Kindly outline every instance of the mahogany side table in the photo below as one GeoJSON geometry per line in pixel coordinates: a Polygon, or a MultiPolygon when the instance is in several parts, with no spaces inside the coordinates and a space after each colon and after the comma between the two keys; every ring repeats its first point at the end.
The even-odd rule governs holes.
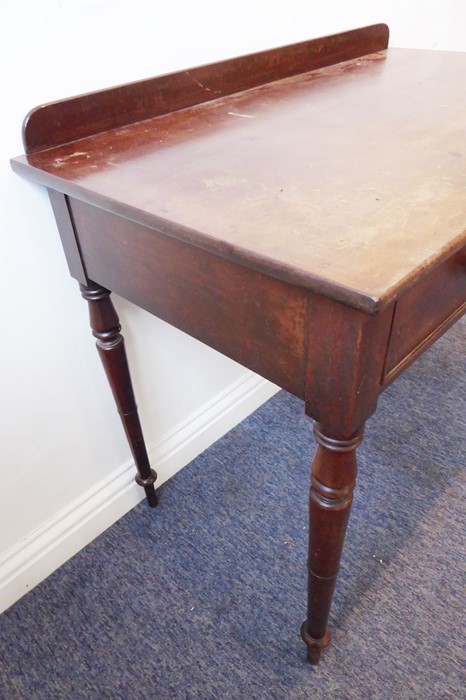
{"type": "Polygon", "coordinates": [[[118,317],[109,296],[115,292],[267,378],[304,401],[306,413],[315,420],[317,450],[311,467],[308,614],[302,633],[310,663],[318,663],[322,648],[329,644],[328,618],[355,484],[357,446],[362,442],[364,422],[375,411],[379,394],[466,310],[466,54],[388,48],[388,27],[377,25],[108,89],[38,107],[28,114],[24,124],[25,155],[12,160],[13,170],[47,186],[70,269],[89,305],[91,326],[138,469],[137,482],[144,487],[150,505],[156,505],[155,474],[149,463],[137,413],[118,317]]]}

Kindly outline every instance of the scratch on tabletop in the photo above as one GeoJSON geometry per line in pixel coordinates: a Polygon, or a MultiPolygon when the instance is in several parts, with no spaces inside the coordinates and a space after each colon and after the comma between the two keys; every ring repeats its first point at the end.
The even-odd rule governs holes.
{"type": "Polygon", "coordinates": [[[245,114],[234,112],[228,112],[228,115],[233,116],[250,119],[253,119],[254,117],[253,115],[245,114]]]}
{"type": "Polygon", "coordinates": [[[194,77],[189,71],[185,71],[185,74],[190,78],[199,86],[203,89],[207,91],[215,94],[219,92],[219,91],[214,90],[206,86],[201,82],[194,77]]]}

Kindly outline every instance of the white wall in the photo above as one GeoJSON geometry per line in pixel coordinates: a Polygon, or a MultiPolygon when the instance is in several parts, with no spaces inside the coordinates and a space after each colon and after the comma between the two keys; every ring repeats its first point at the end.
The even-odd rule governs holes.
{"type": "MultiPolygon", "coordinates": [[[[30,108],[40,103],[136,79],[380,21],[391,25],[391,45],[466,50],[466,5],[463,0],[332,2],[240,0],[227,4],[212,0],[176,2],[132,0],[24,0],[9,4],[2,17],[0,51],[3,70],[0,185],[2,224],[1,305],[2,337],[0,351],[1,370],[0,477],[0,609],[7,606],[137,502],[142,492],[131,485],[133,476],[128,449],[88,330],[87,311],[74,281],[69,277],[46,192],[10,172],[8,158],[23,152],[20,135],[21,121],[30,108]]],[[[125,332],[143,425],[153,459],[160,463],[162,478],[167,477],[274,392],[274,388],[247,371],[122,300],[115,299],[125,332]]]]}

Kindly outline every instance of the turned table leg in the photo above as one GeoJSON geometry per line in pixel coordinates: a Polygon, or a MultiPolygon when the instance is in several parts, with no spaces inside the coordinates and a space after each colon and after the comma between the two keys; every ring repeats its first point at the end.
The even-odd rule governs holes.
{"type": "Polygon", "coordinates": [[[307,659],[312,664],[319,664],[321,650],[329,644],[331,635],[328,626],[328,620],[351,506],[357,471],[356,448],[362,441],[362,430],[346,439],[337,439],[326,435],[323,426],[316,423],[314,427],[314,434],[318,445],[312,465],[309,504],[308,600],[308,616],[301,629],[302,637],[307,646],[307,659]]]}
{"type": "Polygon", "coordinates": [[[81,283],[80,287],[83,298],[89,303],[90,323],[98,351],[107,376],[138,472],[135,478],[137,483],[144,488],[149,505],[153,507],[157,505],[158,499],[154,486],[156,474],[150,465],[139,419],[124,344],[124,339],[120,332],[121,328],[118,317],[110,297],[111,292],[96,283],[86,286],[81,283]]]}

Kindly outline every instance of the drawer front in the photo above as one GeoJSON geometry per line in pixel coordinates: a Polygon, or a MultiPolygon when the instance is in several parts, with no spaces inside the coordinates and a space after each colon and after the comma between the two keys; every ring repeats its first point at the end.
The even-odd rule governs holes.
{"type": "Polygon", "coordinates": [[[466,247],[457,253],[404,294],[397,303],[386,363],[385,380],[389,381],[443,332],[464,312],[466,305],[466,247]]]}

